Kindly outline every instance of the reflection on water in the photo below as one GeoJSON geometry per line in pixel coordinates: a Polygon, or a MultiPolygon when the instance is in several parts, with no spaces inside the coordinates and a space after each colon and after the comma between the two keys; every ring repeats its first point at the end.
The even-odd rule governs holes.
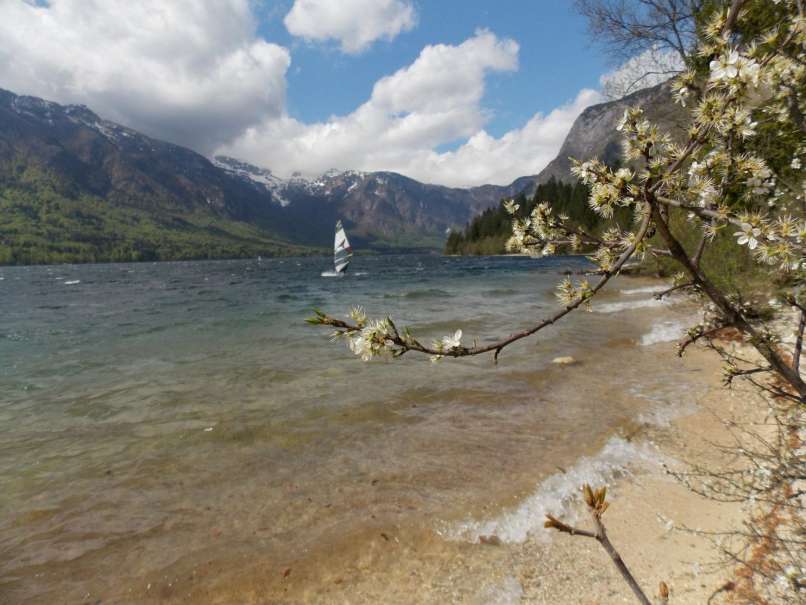
{"type": "Polygon", "coordinates": [[[602,313],[581,314],[505,351],[496,367],[488,357],[435,364],[413,354],[395,362],[362,363],[324,333],[302,322],[313,306],[344,313],[354,302],[364,304],[370,316],[388,313],[426,341],[461,328],[467,341],[485,342],[525,327],[554,304],[552,291],[561,271],[583,267],[579,259],[357,257],[358,274],[339,280],[321,279],[322,258],[154,264],[0,268],[0,486],[0,602],[134,602],[190,598],[197,602],[260,602],[294,580],[299,590],[315,590],[339,557],[369,557],[367,567],[383,577],[383,565],[371,555],[380,530],[383,542],[409,535],[415,558],[428,550],[456,554],[433,530],[442,524],[494,517],[495,511],[518,505],[540,480],[601,449],[616,428],[655,404],[640,393],[670,391],[670,406],[680,397],[674,385],[692,381],[683,365],[674,366],[655,346],[635,346],[659,322],[682,321],[688,312],[684,305],[621,304],[651,299],[650,286],[631,279],[629,295],[613,287],[602,313]],[[581,364],[559,367],[547,362],[556,355],[573,355],[581,364]],[[305,560],[307,571],[285,572],[305,560]],[[663,379],[651,370],[666,367],[663,379]]]}

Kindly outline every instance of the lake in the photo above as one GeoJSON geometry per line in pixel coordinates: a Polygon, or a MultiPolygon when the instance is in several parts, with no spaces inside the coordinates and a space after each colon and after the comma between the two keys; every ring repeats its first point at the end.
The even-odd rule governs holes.
{"type": "Polygon", "coordinates": [[[657,281],[618,277],[593,308],[504,350],[497,365],[490,356],[433,363],[413,352],[396,361],[361,362],[323,329],[304,323],[314,307],[343,316],[353,304],[362,304],[370,317],[390,316],[425,342],[463,329],[465,343],[483,343],[525,328],[557,307],[553,290],[564,272],[586,268],[583,258],[357,256],[345,279],[322,279],[332,260],[316,258],[0,268],[0,603],[327,602],[325,586],[337,585],[357,602],[373,602],[366,586],[400,586],[399,561],[382,550],[406,542],[410,560],[450,561],[452,550],[490,533],[513,542],[542,527],[542,509],[521,506],[529,498],[561,501],[577,486],[559,478],[583,457],[599,456],[598,473],[607,473],[641,454],[613,436],[637,418],[664,418],[682,409],[701,384],[674,356],[671,342],[691,320],[692,308],[685,302],[660,303],[652,297],[657,281]],[[580,363],[566,366],[550,363],[556,356],[573,356],[580,363]],[[362,564],[363,584],[350,586],[354,566],[362,564]]]}

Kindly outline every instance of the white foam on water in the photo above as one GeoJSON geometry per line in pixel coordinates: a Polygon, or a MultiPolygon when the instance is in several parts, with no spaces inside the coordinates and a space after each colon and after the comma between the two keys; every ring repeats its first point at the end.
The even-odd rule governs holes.
{"type": "Polygon", "coordinates": [[[691,400],[690,402],[678,405],[670,405],[663,407],[657,406],[649,410],[638,415],[636,419],[639,423],[651,425],[663,428],[668,428],[675,419],[690,415],[698,411],[699,406],[691,400]]]}
{"type": "Polygon", "coordinates": [[[73,285],[81,283],[81,280],[70,280],[64,282],[64,285],[73,285]]]}
{"type": "Polygon", "coordinates": [[[547,541],[551,534],[543,526],[547,514],[573,522],[573,504],[579,500],[581,486],[586,483],[596,486],[612,482],[615,478],[630,474],[634,470],[641,468],[649,469],[658,467],[663,461],[662,455],[651,445],[631,443],[619,437],[611,437],[599,453],[592,457],[582,457],[566,472],[553,474],[540,483],[535,492],[515,509],[507,511],[492,519],[463,521],[439,533],[449,539],[462,540],[477,543],[482,536],[496,536],[506,543],[522,543],[531,535],[547,541]]]}
{"type": "Polygon", "coordinates": [[[600,313],[612,313],[641,308],[652,308],[666,306],[671,303],[667,299],[661,300],[653,298],[649,299],[643,299],[609,303],[599,305],[593,304],[593,311],[600,313]]]}
{"type": "Polygon", "coordinates": [[[668,289],[668,286],[660,285],[654,286],[649,286],[627,289],[621,289],[620,293],[624,295],[654,294],[662,292],[668,289]]]}
{"type": "Polygon", "coordinates": [[[640,341],[640,346],[649,346],[654,344],[675,341],[681,339],[686,333],[686,326],[680,321],[671,320],[669,321],[662,321],[654,324],[649,332],[641,336],[640,341]]]}
{"type": "Polygon", "coordinates": [[[669,427],[674,420],[694,413],[699,410],[697,390],[689,385],[675,384],[673,388],[661,388],[646,392],[642,386],[629,387],[628,392],[633,396],[651,402],[651,407],[646,411],[639,414],[636,418],[637,422],[664,428],[669,427]]]}
{"type": "Polygon", "coordinates": [[[479,605],[520,605],[524,592],[523,588],[519,581],[514,576],[507,576],[501,584],[482,591],[479,597],[475,602],[479,605]]]}

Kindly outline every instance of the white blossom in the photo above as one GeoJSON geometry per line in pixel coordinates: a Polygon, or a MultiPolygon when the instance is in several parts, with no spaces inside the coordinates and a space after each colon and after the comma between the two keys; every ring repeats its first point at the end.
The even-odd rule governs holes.
{"type": "Polygon", "coordinates": [[[749,224],[746,223],[742,225],[742,230],[734,233],[734,236],[737,237],[737,243],[740,245],[747,245],[749,249],[754,250],[758,245],[758,238],[761,234],[761,230],[753,227],[749,224]]]}

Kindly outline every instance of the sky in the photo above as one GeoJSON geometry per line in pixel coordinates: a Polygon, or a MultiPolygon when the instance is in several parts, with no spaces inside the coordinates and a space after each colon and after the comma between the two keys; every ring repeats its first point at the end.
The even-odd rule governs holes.
{"type": "Polygon", "coordinates": [[[574,12],[571,0],[121,0],[0,0],[0,87],[62,103],[84,104],[106,118],[208,155],[227,154],[270,169],[283,178],[297,171],[310,178],[331,169],[391,170],[425,182],[464,187],[487,183],[508,184],[517,177],[536,173],[555,156],[575,118],[587,106],[603,101],[602,81],[619,70],[587,36],[585,20],[574,12]]]}

